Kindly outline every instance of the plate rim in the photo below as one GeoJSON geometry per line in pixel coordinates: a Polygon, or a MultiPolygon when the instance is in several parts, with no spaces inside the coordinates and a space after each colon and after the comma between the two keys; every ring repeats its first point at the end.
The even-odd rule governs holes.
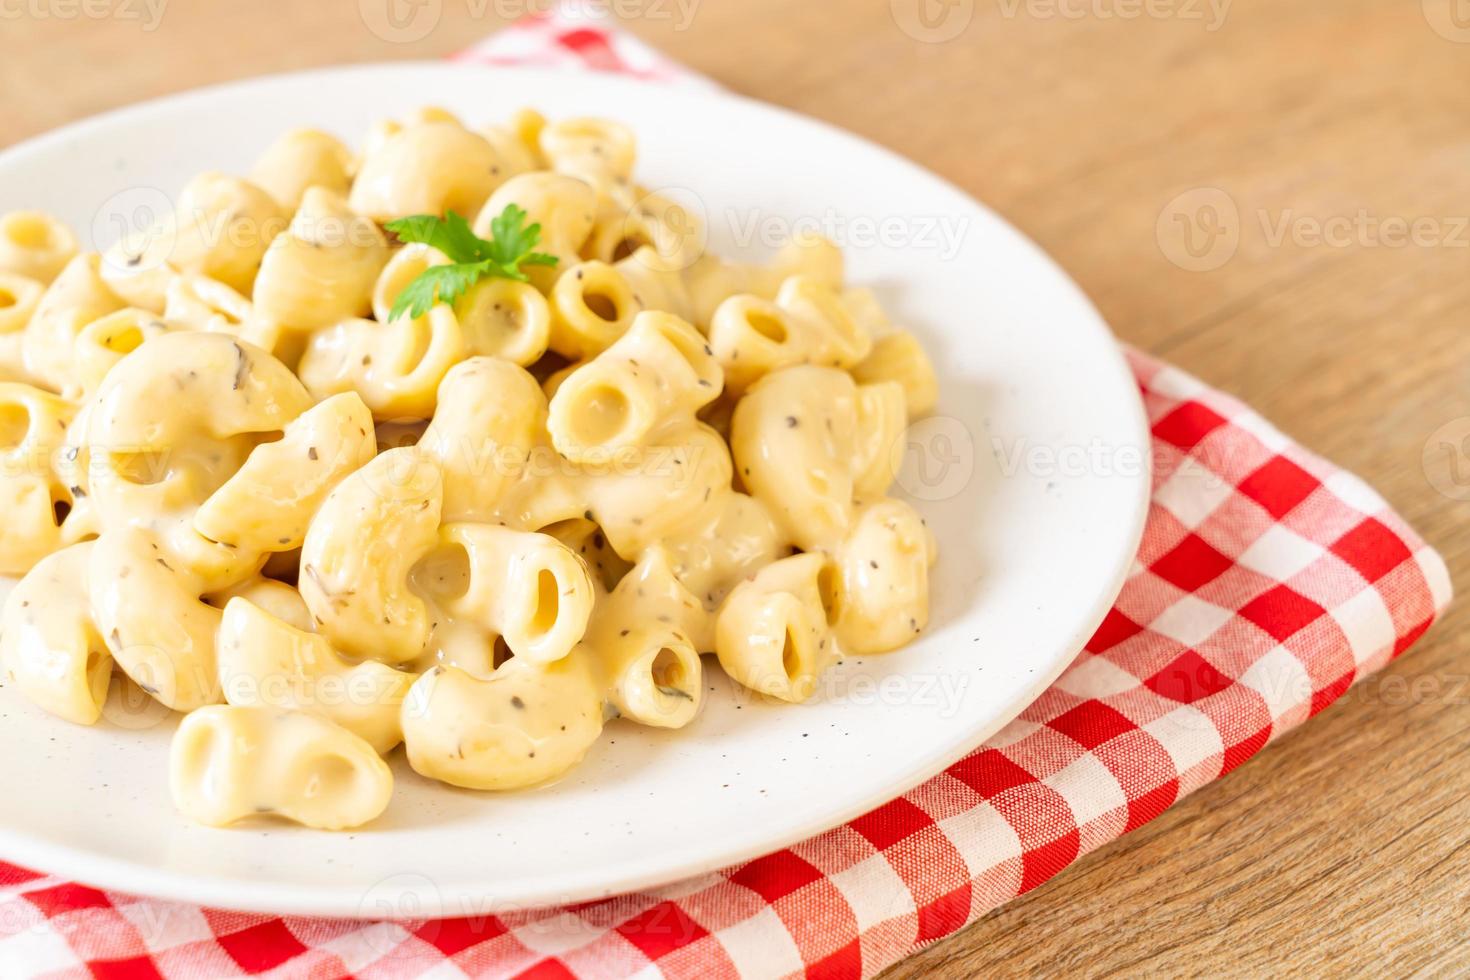
{"type": "MultiPolygon", "coordinates": [[[[856,801],[751,844],[721,850],[707,845],[699,853],[641,872],[631,869],[568,887],[549,877],[539,884],[532,878],[511,879],[513,897],[503,898],[487,878],[479,889],[468,883],[433,884],[431,893],[396,891],[395,896],[412,894],[411,913],[400,915],[364,909],[363,894],[353,886],[234,880],[212,875],[163,869],[31,836],[0,823],[0,857],[42,872],[120,892],[229,910],[351,919],[414,919],[461,915],[489,897],[495,901],[495,912],[556,906],[640,891],[697,877],[787,848],[863,815],[929,780],[985,742],[1024,710],[1071,664],[1108,613],[1126,581],[1143,536],[1150,500],[1152,454],[1144,451],[1128,520],[1127,550],[1113,561],[1114,568],[1064,648],[1054,653],[1007,709],[966,733],[966,738],[931,751],[901,779],[856,801]]],[[[250,76],[180,91],[110,109],[27,138],[0,151],[0,170],[102,127],[128,123],[129,117],[186,106],[232,90],[271,83],[308,82],[316,76],[413,72],[512,74],[528,79],[584,73],[592,83],[631,87],[706,103],[733,102],[859,145],[864,149],[961,198],[1011,234],[1062,283],[1071,288],[1094,320],[1087,328],[1101,331],[1111,354],[1097,367],[1136,393],[1137,386],[1120,341],[1089,296],[1049,253],[1001,214],[943,176],[869,138],[785,107],[726,90],[687,87],[608,73],[454,60],[415,59],[340,65],[250,76]]],[[[1142,396],[1130,399],[1132,436],[1141,448],[1152,444],[1142,396]]]]}

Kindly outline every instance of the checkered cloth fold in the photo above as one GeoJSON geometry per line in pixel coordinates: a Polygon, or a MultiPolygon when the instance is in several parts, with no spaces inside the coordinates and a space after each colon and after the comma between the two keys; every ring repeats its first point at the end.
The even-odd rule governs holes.
{"type": "MultiPolygon", "coordinates": [[[[0,863],[0,974],[122,978],[238,976],[395,978],[427,976],[868,976],[1056,875],[1088,852],[1149,821],[1187,793],[1229,772],[1406,649],[1430,626],[1451,596],[1445,564],[1363,482],[1300,448],[1242,404],[1143,354],[1129,354],[1153,428],[1155,466],[1152,505],[1140,552],[1116,605],[1082,654],[1052,687],[993,739],[930,781],[853,822],[758,860],[658,890],[570,907],[477,918],[398,922],[349,922],[219,911],[101,891],[0,863]]],[[[589,22],[542,15],[497,36],[464,56],[497,62],[566,63],[672,80],[680,71],[650,49],[589,22]]]]}

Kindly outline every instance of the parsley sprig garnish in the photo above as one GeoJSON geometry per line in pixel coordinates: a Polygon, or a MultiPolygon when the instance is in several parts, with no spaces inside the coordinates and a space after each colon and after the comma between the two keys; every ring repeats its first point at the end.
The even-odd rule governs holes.
{"type": "Polygon", "coordinates": [[[526,265],[555,266],[558,261],[556,256],[534,251],[540,237],[540,223],[525,226],[526,212],[515,204],[509,204],[491,223],[491,241],[476,236],[465,219],[451,209],[443,219],[433,215],[413,215],[389,222],[384,226],[403,243],[423,243],[436,249],[449,258],[451,264],[430,266],[401,290],[392,307],[389,320],[396,320],[406,312],[413,318],[420,317],[437,303],[451,304],[483,277],[504,278],[525,282],[529,279],[520,267],[526,265]]]}

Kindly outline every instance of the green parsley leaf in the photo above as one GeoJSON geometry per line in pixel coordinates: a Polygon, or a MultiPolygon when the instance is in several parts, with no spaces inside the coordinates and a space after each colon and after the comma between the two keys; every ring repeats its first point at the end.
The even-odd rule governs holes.
{"type": "Polygon", "coordinates": [[[540,224],[525,226],[526,212],[515,204],[509,204],[491,223],[492,240],[487,241],[476,236],[465,218],[451,209],[443,219],[432,215],[416,215],[394,220],[384,226],[402,242],[426,244],[438,250],[450,260],[450,264],[429,267],[405,287],[396,299],[390,314],[390,321],[407,313],[416,319],[438,303],[451,304],[483,277],[528,281],[520,265],[554,266],[559,262],[556,256],[533,251],[540,239],[540,224]]]}
{"type": "Polygon", "coordinates": [[[415,319],[425,314],[437,303],[452,304],[480,278],[479,266],[475,264],[450,264],[429,267],[404,287],[396,299],[390,315],[390,320],[399,318],[405,312],[415,319]]]}

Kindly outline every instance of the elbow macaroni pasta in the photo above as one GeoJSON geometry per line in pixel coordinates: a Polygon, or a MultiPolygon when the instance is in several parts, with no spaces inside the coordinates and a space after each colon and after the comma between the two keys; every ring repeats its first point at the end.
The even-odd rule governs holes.
{"type": "Polygon", "coordinates": [[[39,384],[61,394],[74,395],[76,391],[75,368],[76,341],[83,328],[93,320],[124,308],[124,302],[116,296],[100,276],[101,261],[97,255],[78,255],[69,262],[50,284],[40,298],[26,326],[22,342],[22,353],[25,372],[39,384]]]}
{"type": "Polygon", "coordinates": [[[742,391],[762,376],[784,367],[800,364],[823,364],[850,370],[870,353],[872,340],[852,318],[834,291],[816,279],[795,275],[784,282],[773,302],[749,293],[729,298],[715,310],[710,330],[710,342],[732,388],[742,391]]]}
{"type": "Polygon", "coordinates": [[[35,211],[10,212],[0,217],[0,270],[8,274],[26,277],[45,285],[51,282],[79,251],[78,242],[70,229],[50,215],[35,211]]]}
{"type": "Polygon", "coordinates": [[[32,702],[68,721],[89,726],[99,719],[112,675],[112,659],[95,625],[88,597],[87,578],[93,545],[84,541],[55,552],[42,559],[7,599],[4,614],[5,630],[0,636],[0,662],[9,680],[20,688],[32,702]]]}
{"type": "Polygon", "coordinates": [[[367,153],[352,184],[349,201],[354,212],[380,222],[404,216],[453,210],[466,215],[475,213],[502,181],[502,162],[492,145],[451,118],[413,122],[397,131],[367,153]]]}
{"type": "Polygon", "coordinates": [[[416,676],[371,659],[350,664],[320,635],[294,627],[239,595],[225,605],[218,632],[218,670],[223,694],[228,704],[246,706],[263,705],[318,714],[360,737],[383,755],[402,740],[398,709],[416,676]]]}
{"type": "Polygon", "coordinates": [[[103,260],[101,274],[115,293],[133,305],[159,312],[167,285],[177,273],[195,273],[218,281],[240,293],[248,295],[265,251],[276,234],[285,228],[287,216],[270,194],[248,181],[215,172],[199,175],[182,190],[174,212],[148,228],[134,233],[115,244],[103,260]]]}
{"type": "Polygon", "coordinates": [[[836,656],[831,629],[830,590],[824,577],[828,574],[829,559],[820,553],[806,553],[775,561],[735,588],[723,603],[716,624],[716,651],[722,667],[735,679],[752,690],[787,701],[802,702],[812,695],[820,673],[836,656]]]}
{"type": "Polygon", "coordinates": [[[464,788],[507,791],[549,781],[584,760],[609,722],[675,729],[696,725],[708,687],[704,656],[755,693],[793,703],[816,696],[824,670],[844,656],[895,650],[927,627],[934,537],[910,505],[890,495],[905,426],[937,404],[935,373],[916,336],[891,324],[871,291],[846,287],[841,253],[825,238],[799,236],[763,265],[706,255],[704,229],[676,200],[636,184],[637,142],[628,127],[602,119],[547,120],[530,110],[476,130],[432,107],[374,128],[360,157],[327,132],[293,129],[264,151],[246,179],[210,172],[187,184],[171,214],[98,254],[82,253],[69,229],[38,211],[0,215],[0,575],[22,576],[0,614],[0,665],[14,688],[62,720],[97,723],[114,674],[183,716],[172,742],[168,780],[178,808],[210,826],[274,816],[326,830],[362,825],[388,807],[396,746],[418,774],[464,788]],[[455,211],[484,239],[509,204],[523,209],[555,265],[526,265],[524,280],[488,275],[416,317],[390,315],[402,290],[457,249],[391,241],[385,221],[455,211]]]}
{"type": "Polygon", "coordinates": [[[0,523],[0,574],[21,575],[50,553],[87,535],[86,492],[76,467],[68,457],[68,435],[74,420],[75,407],[58,396],[23,383],[0,383],[0,455],[0,505],[5,508],[6,519],[0,523]]]}
{"type": "Polygon", "coordinates": [[[344,196],[350,191],[355,164],[351,151],[333,136],[316,130],[297,129],[282,135],[258,159],[249,176],[249,181],[270,195],[282,209],[291,212],[299,209],[308,191],[315,188],[327,193],[344,196]]]}
{"type": "Polygon", "coordinates": [[[259,706],[213,705],[188,714],[180,725],[170,748],[169,780],[175,803],[186,815],[206,825],[223,826],[251,816],[274,815],[322,829],[346,829],[372,820],[387,807],[392,791],[391,771],[368,742],[317,714],[259,706]]]}
{"type": "Polygon", "coordinates": [[[34,380],[26,368],[23,348],[26,326],[38,305],[45,288],[41,282],[26,276],[0,270],[0,381],[17,381],[30,382],[34,380]]]}
{"type": "Polygon", "coordinates": [[[263,317],[302,332],[327,327],[343,319],[370,314],[374,286],[390,255],[385,236],[375,223],[353,212],[340,194],[320,185],[306,188],[288,229],[274,238],[262,258],[253,293],[255,307],[263,317]]]}

